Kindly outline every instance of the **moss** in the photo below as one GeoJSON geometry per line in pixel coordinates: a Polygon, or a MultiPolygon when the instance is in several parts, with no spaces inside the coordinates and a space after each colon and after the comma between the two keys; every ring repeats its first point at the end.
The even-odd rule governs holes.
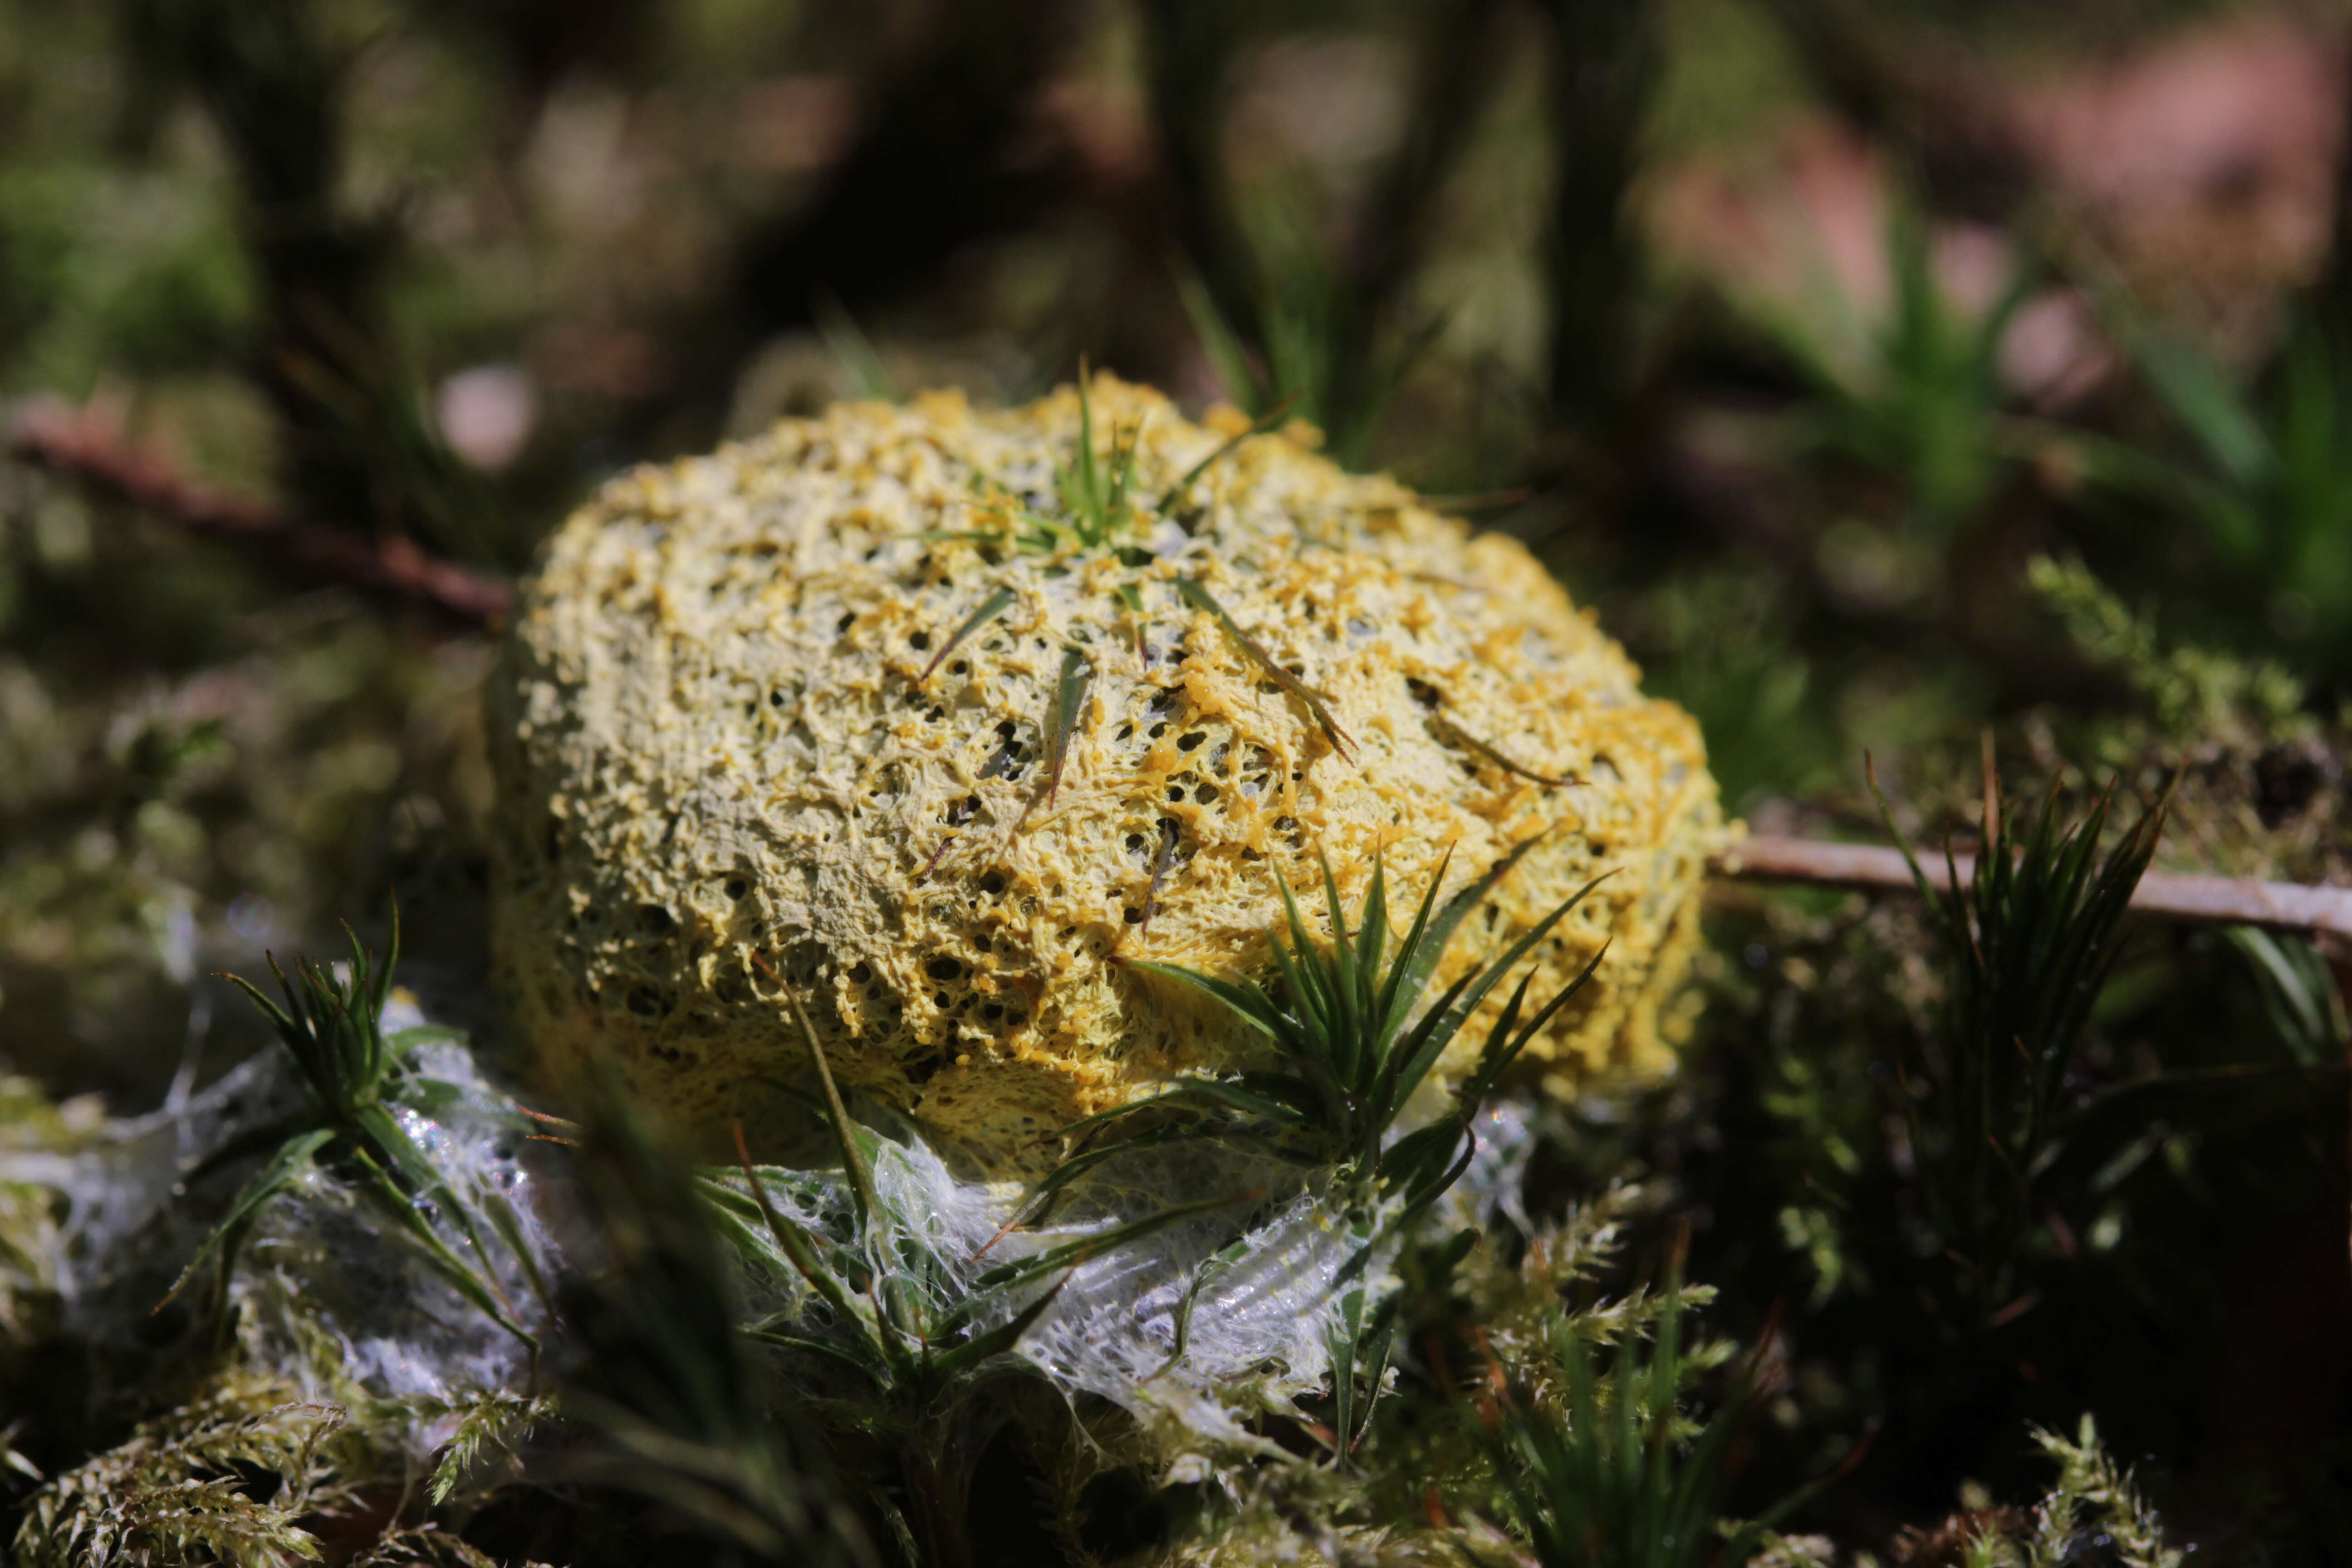
{"type": "Polygon", "coordinates": [[[320,1557],[318,1517],[352,1510],[357,1489],[380,1462],[370,1444],[353,1432],[343,1406],[304,1398],[293,1386],[251,1372],[236,1372],[221,1378],[201,1396],[139,1428],[124,1442],[50,1481],[28,1501],[14,1542],[14,1561],[32,1568],[97,1568],[205,1561],[250,1568],[320,1557]]]}

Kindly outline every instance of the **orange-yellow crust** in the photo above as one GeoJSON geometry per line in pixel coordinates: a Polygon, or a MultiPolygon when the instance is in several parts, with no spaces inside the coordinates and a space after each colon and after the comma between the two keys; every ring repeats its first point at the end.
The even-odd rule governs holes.
{"type": "MultiPolygon", "coordinates": [[[[1260,970],[1281,919],[1277,872],[1320,908],[1318,855],[1327,856],[1352,913],[1378,856],[1408,907],[1452,849],[1448,891],[1531,836],[1545,836],[1449,950],[1441,981],[1495,952],[1597,873],[1613,873],[1539,951],[1538,997],[1612,944],[1593,983],[1530,1050],[1530,1068],[1560,1095],[1591,1078],[1665,1068],[1705,860],[1725,834],[1695,722],[1637,689],[1638,671],[1521,547],[1429,511],[1389,479],[1352,477],[1279,435],[1246,439],[1192,485],[1175,521],[1150,513],[1114,549],[1026,554],[1001,542],[1012,494],[1045,511],[1077,438],[1078,396],[1067,388],[1022,410],[982,415],[951,394],[838,407],[711,456],[621,477],[558,531],[521,602],[491,700],[502,819],[495,881],[496,961],[511,1016],[552,1072],[592,1052],[619,1061],[636,1088],[710,1132],[744,1115],[759,1124],[807,1063],[780,984],[800,987],[836,1072],[999,1172],[1035,1167],[1051,1129],[1149,1091],[1169,1074],[1233,1067],[1253,1042],[1195,993],[1118,965],[1129,956],[1228,974],[1260,970]],[[1204,584],[1243,631],[1327,701],[1346,749],[1213,617],[1178,596],[1180,575],[1204,584]],[[1066,647],[1081,649],[1091,674],[1057,784],[1050,777],[1048,721],[1066,647]],[[956,628],[999,588],[1013,602],[924,674],[956,628]]],[[[1137,494],[1156,500],[1221,442],[1155,394],[1100,376],[1090,388],[1097,450],[1133,436],[1137,494]]],[[[1475,1019],[1446,1064],[1457,1071],[1486,1035],[1475,1019]]]]}

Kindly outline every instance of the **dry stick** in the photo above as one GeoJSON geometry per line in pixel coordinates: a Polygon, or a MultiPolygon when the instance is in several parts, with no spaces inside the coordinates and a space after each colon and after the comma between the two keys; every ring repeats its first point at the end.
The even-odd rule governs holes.
{"type": "MultiPolygon", "coordinates": [[[[2164,917],[2261,926],[2316,936],[2340,994],[2352,1005],[2352,889],[2272,882],[2258,879],[2151,871],[2144,874],[2130,900],[2131,909],[2164,917]]],[[[1748,839],[1717,858],[1714,870],[1746,879],[1912,891],[1917,885],[1901,853],[1894,849],[1788,837],[1762,837],[1748,839]]],[[[1973,882],[1974,856],[1954,856],[1956,873],[1963,881],[1973,882]]]]}
{"type": "MultiPolygon", "coordinates": [[[[2129,903],[2134,910],[2176,919],[2252,925],[2352,940],[2352,888],[2299,885],[2251,879],[2150,871],[2142,877],[2129,903]]],[[[1901,853],[1894,848],[1776,837],[1752,837],[1717,857],[1713,868],[1722,874],[1750,880],[1801,882],[1840,887],[1912,890],[1917,886],[1901,853]]],[[[1975,856],[1963,853],[1953,858],[1962,883],[1972,882],[1975,856]]]]}
{"type": "Polygon", "coordinates": [[[221,494],[186,480],[159,456],[126,444],[106,423],[50,402],[19,408],[8,421],[6,447],[11,453],[204,535],[264,548],[308,575],[418,604],[467,626],[482,626],[504,613],[512,597],[509,584],[454,563],[432,558],[404,536],[373,536],[352,529],[302,521],[266,504],[221,494]]]}

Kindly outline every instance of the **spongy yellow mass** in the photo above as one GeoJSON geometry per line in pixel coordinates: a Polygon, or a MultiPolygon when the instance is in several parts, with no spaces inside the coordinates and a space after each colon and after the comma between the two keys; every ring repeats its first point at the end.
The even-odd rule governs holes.
{"type": "MultiPolygon", "coordinates": [[[[495,876],[496,965],[512,1019],[552,1075],[597,1056],[705,1132],[773,1123],[809,1066],[784,987],[803,996],[834,1071],[992,1170],[1035,1170],[1067,1121],[1150,1092],[1169,1077],[1246,1066],[1257,1039],[1197,993],[1122,965],[1137,957],[1224,975],[1265,973],[1285,877],[1318,916],[1323,858],[1352,912],[1378,860],[1408,905],[1444,867],[1449,893],[1532,836],[1540,839],[1453,941],[1439,983],[1493,954],[1599,873],[1612,873],[1537,952],[1534,996],[1546,997],[1609,944],[1595,980],[1530,1049],[1528,1067],[1560,1095],[1600,1075],[1650,1074],[1668,1065],[1704,864],[1725,831],[1695,722],[1637,689],[1638,671],[1518,544],[1431,512],[1389,479],[1351,477],[1283,434],[1247,437],[1171,492],[1242,426],[1196,426],[1156,394],[1097,377],[1089,398],[1098,474],[1132,463],[1132,496],[1107,544],[1057,536],[1036,519],[1068,521],[1081,410],[1073,388],[1010,413],[977,413],[953,394],[840,407],[710,456],[620,478],[559,531],[520,603],[491,700],[502,819],[495,876]],[[1000,595],[1010,598],[951,647],[953,635],[1000,595]]],[[[1446,1066],[1465,1066],[1486,1034],[1474,1019],[1446,1066]]]]}

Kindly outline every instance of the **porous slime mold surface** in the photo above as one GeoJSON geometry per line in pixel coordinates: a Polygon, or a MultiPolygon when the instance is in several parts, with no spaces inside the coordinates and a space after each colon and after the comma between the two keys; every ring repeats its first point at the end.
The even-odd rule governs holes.
{"type": "MultiPolygon", "coordinates": [[[[1672,1063],[1705,864],[1726,834],[1696,722],[1639,689],[1637,669],[1520,544],[1434,512],[1391,479],[1349,475],[1311,450],[1311,432],[1255,433],[1230,409],[1194,425],[1159,395],[1102,376],[1020,409],[981,413],[952,393],[840,406],[710,455],[621,476],[559,530],[520,599],[490,699],[500,814],[493,889],[496,973],[512,1020],[552,1077],[614,1063],[636,1092],[709,1136],[790,1126],[810,1058],[785,991],[798,993],[837,1078],[909,1118],[985,1173],[1032,1174],[1057,1157],[1056,1130],[1187,1075],[1244,1068],[1264,1042],[1197,991],[1125,965],[1138,958],[1229,977],[1267,974],[1286,879],[1312,922],[1325,921],[1324,864],[1353,912],[1379,861],[1404,913],[1441,873],[1448,894],[1535,840],[1447,950],[1437,984],[1490,959],[1591,879],[1605,878],[1530,958],[1540,1000],[1607,950],[1593,980],[1528,1051],[1524,1070],[1563,1097],[1599,1079],[1654,1074],[1672,1063]],[[1083,420],[1101,478],[1129,477],[1107,537],[1083,541],[1036,521],[1068,521],[1083,420]]],[[[1462,1071],[1487,1034],[1474,1018],[1439,1071],[1462,1071]]]]}

